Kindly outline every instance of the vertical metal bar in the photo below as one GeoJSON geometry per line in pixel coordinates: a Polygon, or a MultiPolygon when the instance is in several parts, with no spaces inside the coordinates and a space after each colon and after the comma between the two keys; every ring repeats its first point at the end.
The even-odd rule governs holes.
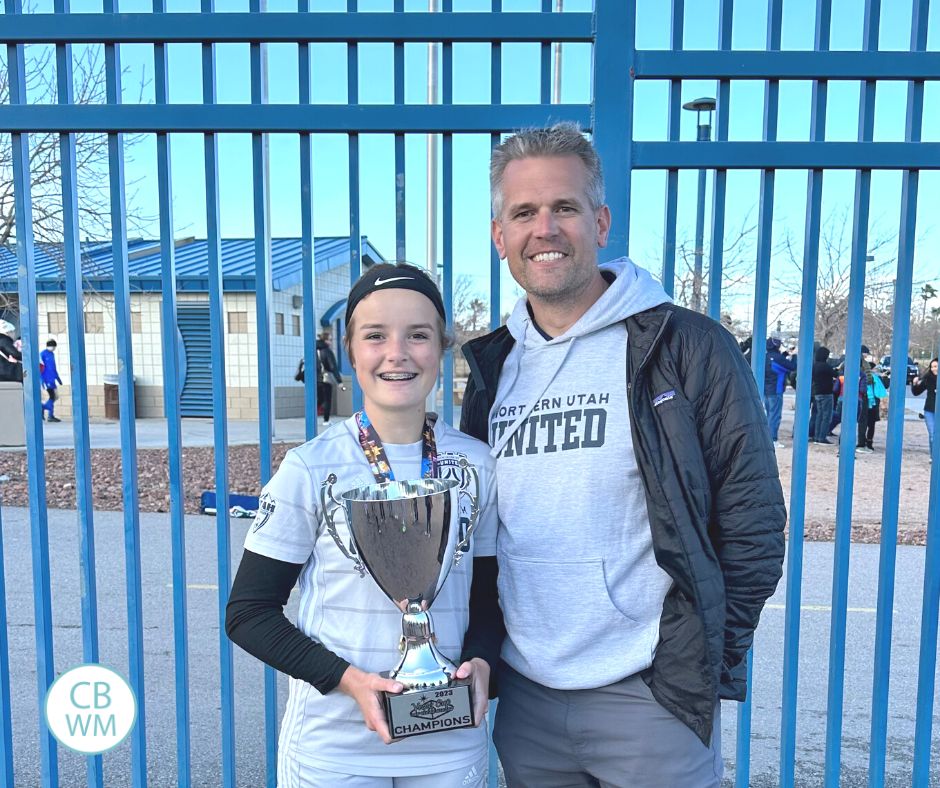
{"type": "MultiPolygon", "coordinates": [[[[132,783],[137,787],[146,785],[146,743],[141,565],[136,433],[135,420],[136,402],[133,371],[133,352],[130,319],[130,298],[124,166],[123,133],[108,133],[114,297],[118,365],[118,384],[122,457],[122,488],[124,507],[125,558],[128,616],[129,666],[130,682],[137,696],[138,720],[132,732],[132,783]]],[[[119,46],[112,43],[105,46],[107,104],[117,107],[121,102],[121,71],[119,46]]],[[[104,13],[115,14],[119,13],[117,0],[105,0],[104,13]]]]}
{"type": "MultiPolygon", "coordinates": [[[[394,138],[395,180],[396,230],[396,260],[403,261],[407,259],[406,244],[406,212],[405,189],[405,138],[403,133],[395,133],[394,138]]],[[[404,106],[405,100],[404,44],[400,41],[393,44],[393,55],[394,103],[398,106],[404,106]]],[[[395,13],[404,13],[404,0],[395,0],[393,9],[395,13]]]]}
{"type": "Polygon", "coordinates": [[[612,220],[607,246],[609,257],[615,258],[628,255],[629,246],[630,195],[632,158],[634,80],[629,76],[634,65],[635,39],[636,0],[613,3],[598,3],[594,9],[595,29],[593,73],[594,94],[592,98],[594,143],[605,169],[607,181],[607,202],[610,208],[612,220]]]}
{"type": "MultiPolygon", "coordinates": [[[[913,788],[928,788],[930,781],[930,772],[932,721],[938,641],[938,614],[940,610],[940,470],[940,441],[935,438],[933,444],[927,524],[927,538],[923,587],[917,694],[913,762],[913,788]]],[[[940,350],[938,346],[934,352],[935,358],[940,350]]]]}
{"type": "MultiPolygon", "coordinates": [[[[902,387],[900,395],[889,397],[889,403],[886,437],[879,576],[876,616],[869,768],[869,788],[883,788],[885,778],[889,688],[900,483],[903,444],[906,374],[896,374],[902,367],[896,363],[894,388],[902,387]]],[[[919,176],[918,170],[905,170],[902,177],[901,208],[891,356],[896,360],[907,358],[909,340],[919,176]]],[[[924,81],[908,82],[905,140],[909,142],[920,143],[923,117],[924,81]]],[[[913,0],[910,50],[922,52],[926,50],[929,1],[913,0]]]]}
{"type": "MultiPolygon", "coordinates": [[[[750,788],[750,753],[749,736],[746,743],[742,747],[742,740],[739,733],[736,745],[735,780],[735,788],[750,788]]],[[[749,732],[751,728],[752,706],[749,693],[746,701],[738,704],[737,722],[738,730],[744,729],[749,732]]],[[[749,690],[753,685],[753,647],[746,656],[746,680],[749,690]]]]}
{"type": "MultiPolygon", "coordinates": [[[[26,456],[29,499],[38,696],[39,708],[55,676],[54,665],[47,509],[45,490],[45,468],[38,366],[38,312],[35,286],[36,274],[32,224],[30,155],[28,134],[12,133],[11,139],[20,325],[23,340],[24,404],[27,438],[26,456]]],[[[7,63],[11,105],[27,105],[24,46],[7,44],[7,63]]],[[[39,738],[41,781],[44,786],[58,784],[57,746],[46,724],[40,723],[39,738]]],[[[6,14],[23,14],[22,0],[6,0],[6,14]]]]}
{"type": "MultiPolygon", "coordinates": [[[[552,103],[552,45],[550,41],[542,41],[540,45],[540,104],[548,104],[552,103]]],[[[541,14],[552,14],[552,0],[542,0],[541,5],[541,14]]]]}
{"type": "MultiPolygon", "coordinates": [[[[501,261],[494,245],[491,244],[490,253],[490,318],[489,325],[491,330],[498,328],[501,322],[501,261]]],[[[492,42],[491,47],[491,104],[496,105],[501,104],[501,46],[499,42],[492,42]]],[[[495,786],[494,768],[492,764],[496,760],[495,749],[492,749],[490,761],[491,765],[490,784],[495,786]]],[[[491,11],[495,13],[502,12],[502,0],[491,0],[491,11]]],[[[491,148],[496,148],[500,143],[500,134],[494,132],[491,136],[491,148]]]]}
{"type": "MultiPolygon", "coordinates": [[[[86,663],[99,662],[95,546],[91,475],[87,366],[85,345],[84,312],[78,206],[76,134],[59,134],[60,167],[62,194],[64,256],[70,361],[76,491],[76,502],[79,530],[83,658],[86,663]]],[[[71,45],[56,44],[57,101],[61,106],[73,104],[73,74],[71,45]]],[[[103,786],[102,759],[99,755],[86,758],[88,786],[103,786]]],[[[54,9],[56,14],[69,14],[69,0],[55,0],[54,9]]]]}
{"type": "MultiPolygon", "coordinates": [[[[180,396],[182,386],[177,319],[176,274],[172,195],[170,142],[168,135],[157,133],[156,138],[161,260],[161,315],[163,390],[164,410],[167,421],[168,469],[170,493],[170,522],[174,625],[174,670],[176,678],[176,708],[178,779],[182,785],[190,780],[190,728],[185,527],[180,396]]],[[[159,105],[168,105],[168,54],[164,44],[154,44],[155,101],[159,105]]],[[[165,0],[153,0],[153,12],[158,14],[167,12],[165,0]]]]}
{"type": "MultiPolygon", "coordinates": [[[[490,247],[490,316],[489,325],[491,330],[498,328],[501,322],[501,261],[495,246],[491,242],[490,247]]],[[[498,703],[497,699],[490,701],[488,708],[489,744],[487,788],[499,788],[499,761],[492,735],[498,703]]],[[[492,42],[491,47],[491,104],[496,105],[501,104],[501,46],[499,42],[492,42]]],[[[491,0],[491,12],[498,13],[502,11],[502,0],[491,0]]],[[[500,134],[494,132],[490,137],[491,149],[495,149],[500,143],[500,134]]]]}
{"type": "Polygon", "coordinates": [[[0,780],[4,786],[15,786],[12,734],[12,714],[10,685],[8,620],[7,618],[4,555],[2,533],[3,529],[2,516],[2,501],[0,501],[0,780]]]}
{"type": "MultiPolygon", "coordinates": [[[[848,392],[856,393],[860,365],[871,181],[871,170],[859,170],[856,175],[845,364],[842,427],[840,442],[840,462],[838,476],[830,646],[825,768],[824,775],[826,788],[837,788],[840,778],[842,721],[843,711],[845,649],[855,441],[850,438],[854,426],[850,415],[853,411],[848,392]]],[[[870,142],[873,138],[876,82],[868,79],[862,84],[859,103],[859,142],[870,142]]],[[[877,51],[881,0],[866,0],[863,45],[866,51],[877,51]]]]}
{"type": "MultiPolygon", "coordinates": [[[[773,211],[775,188],[775,170],[766,169],[761,172],[758,237],[758,254],[755,281],[754,315],[752,326],[752,370],[757,382],[759,390],[763,391],[766,328],[769,296],[769,282],[772,248],[773,211]]],[[[736,773],[737,786],[746,786],[749,775],[751,724],[751,709],[753,701],[753,688],[749,676],[747,697],[738,710],[736,773]]],[[[777,136],[779,85],[778,80],[768,80],[765,87],[763,129],[763,140],[770,142],[775,141],[777,136]]],[[[780,50],[782,18],[782,0],[770,0],[768,9],[767,50],[780,50]]],[[[753,650],[747,656],[749,673],[753,662],[753,650]]],[[[728,17],[721,20],[731,27],[732,21],[730,11],[728,17]]],[[[723,240],[719,236],[717,243],[722,246],[723,240]]]]}
{"type": "MultiPolygon", "coordinates": [[[[667,171],[665,204],[663,261],[661,278],[665,290],[670,297],[674,296],[675,286],[676,241],[677,221],[679,169],[672,168],[667,171]]],[[[676,142],[680,141],[682,80],[674,79],[670,81],[667,123],[669,141],[676,142]]],[[[684,26],[684,0],[672,0],[670,23],[670,48],[674,53],[683,49],[684,26]]]]}
{"type": "MultiPolygon", "coordinates": [[[[221,776],[223,786],[234,786],[236,781],[234,691],[232,644],[225,633],[225,614],[231,583],[230,571],[231,555],[228,510],[229,487],[228,468],[227,401],[225,395],[213,398],[214,479],[216,494],[216,536],[218,593],[220,692],[221,758],[221,776]]],[[[211,372],[213,391],[227,392],[227,372],[224,343],[224,311],[219,198],[217,137],[207,133],[204,137],[204,174],[206,190],[207,244],[207,260],[209,281],[210,341],[213,359],[211,372]]],[[[203,91],[203,103],[208,106],[216,102],[216,76],[213,44],[205,43],[201,47],[203,91]]],[[[202,13],[214,13],[214,0],[201,0],[202,13]]],[[[176,320],[175,304],[171,319],[176,320]]],[[[166,231],[173,232],[171,224],[166,231]]],[[[178,409],[175,418],[179,419],[178,409]]]]}
{"type": "MultiPolygon", "coordinates": [[[[269,185],[267,134],[252,133],[252,150],[254,245],[255,266],[259,425],[260,482],[265,485],[272,475],[273,405],[273,381],[271,363],[272,352],[271,341],[272,271],[269,217],[269,185]]],[[[271,666],[264,666],[265,683],[266,772],[268,785],[272,788],[276,785],[277,734],[277,673],[271,666]]],[[[267,102],[266,71],[263,64],[264,52],[260,43],[250,43],[251,100],[254,106],[267,102]]],[[[260,0],[250,0],[249,9],[251,13],[261,13],[260,0]]],[[[224,503],[227,512],[227,498],[224,503]]]]}
{"type": "Polygon", "coordinates": [[[697,184],[696,214],[694,248],[693,252],[694,258],[693,283],[691,305],[691,309],[696,312],[701,311],[702,259],[704,252],[705,198],[707,176],[705,168],[698,169],[697,184]]]}
{"type": "MultiPolygon", "coordinates": [[[[767,169],[761,172],[758,230],[758,252],[755,283],[755,298],[753,319],[752,368],[760,390],[762,390],[764,373],[764,362],[766,350],[767,323],[772,235],[772,227],[775,181],[775,170],[767,169]]],[[[763,128],[764,141],[776,141],[777,129],[779,86],[778,80],[767,80],[765,88],[763,128]]],[[[780,42],[781,0],[769,0],[767,50],[778,50],[780,42]]],[[[739,742],[742,733],[739,729],[739,742]]]]}
{"type": "MultiPolygon", "coordinates": [[[[442,273],[442,288],[446,314],[448,323],[452,325],[455,318],[453,308],[453,135],[445,132],[442,136],[442,169],[443,173],[442,192],[442,246],[443,250],[442,273]]],[[[443,361],[442,415],[445,422],[452,425],[454,406],[454,363],[453,348],[445,350],[443,361]]],[[[453,61],[452,44],[445,42],[442,46],[442,105],[451,105],[453,98],[453,61]]],[[[543,60],[543,95],[545,86],[544,79],[544,70],[547,65],[550,73],[550,57],[546,58],[545,51],[550,52],[550,48],[542,44],[543,60]]],[[[444,0],[442,8],[444,13],[452,13],[452,0],[444,0]]]]}
{"type": "MultiPolygon", "coordinates": [[[[794,427],[797,449],[793,453],[789,521],[789,541],[787,553],[787,571],[781,716],[780,788],[794,788],[795,770],[800,623],[802,589],[807,459],[806,449],[802,441],[808,433],[804,410],[797,409],[794,427]]],[[[810,392],[814,341],[813,331],[815,318],[823,179],[823,171],[818,169],[808,173],[806,217],[805,221],[801,309],[797,385],[797,402],[806,400],[810,392]]],[[[810,139],[814,142],[824,141],[827,98],[827,81],[814,81],[813,88],[810,139]]],[[[817,0],[815,30],[815,49],[826,52],[829,48],[831,13],[831,0],[817,0]]]]}
{"type": "MultiPolygon", "coordinates": [[[[716,169],[713,178],[711,244],[710,253],[707,315],[714,319],[721,319],[721,299],[723,272],[723,255],[727,178],[727,169],[716,169]]],[[[718,84],[715,131],[715,141],[727,141],[728,137],[730,106],[730,79],[721,79],[718,84]]],[[[732,26],[733,0],[722,0],[720,9],[719,32],[719,48],[724,51],[730,51],[732,42],[732,26]]]]}
{"type": "MultiPolygon", "coordinates": [[[[317,435],[317,413],[316,338],[316,295],[315,242],[313,218],[313,171],[312,134],[302,132],[299,136],[301,208],[302,277],[303,299],[303,352],[305,373],[304,392],[305,436],[309,440],[317,435]]],[[[299,103],[308,106],[311,102],[311,71],[310,44],[301,42],[298,47],[299,81],[299,103]]],[[[310,0],[298,0],[298,10],[302,13],[310,13],[310,0]]],[[[400,45],[396,45],[396,59],[398,55],[397,49],[400,45]]]]}
{"type": "MultiPolygon", "coordinates": [[[[349,154],[349,200],[350,220],[349,224],[350,286],[361,276],[361,247],[359,137],[358,133],[350,132],[348,136],[349,154]]],[[[350,105],[358,103],[358,47],[353,41],[347,45],[347,100],[350,105]]],[[[357,411],[363,407],[362,393],[355,376],[353,376],[353,409],[357,411]]],[[[357,0],[347,0],[347,12],[353,13],[357,11],[357,0]]]]}

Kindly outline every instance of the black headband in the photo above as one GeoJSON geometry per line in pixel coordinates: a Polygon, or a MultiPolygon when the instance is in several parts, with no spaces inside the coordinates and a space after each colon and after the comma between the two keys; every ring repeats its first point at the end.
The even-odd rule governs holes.
{"type": "Polygon", "coordinates": [[[431,301],[442,320],[446,320],[445,310],[441,294],[437,286],[428,274],[422,270],[410,265],[378,264],[360,277],[351,290],[348,297],[345,312],[345,325],[348,326],[355,308],[362,299],[371,293],[379,290],[406,289],[421,293],[431,301]]]}

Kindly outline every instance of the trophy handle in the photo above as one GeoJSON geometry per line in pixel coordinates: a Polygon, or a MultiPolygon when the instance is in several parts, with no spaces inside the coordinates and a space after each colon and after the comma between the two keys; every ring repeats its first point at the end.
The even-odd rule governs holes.
{"type": "MultiPolygon", "coordinates": [[[[320,491],[321,507],[328,532],[343,555],[354,563],[354,567],[363,578],[365,574],[365,567],[358,554],[351,539],[348,548],[336,530],[335,515],[339,509],[345,509],[345,505],[334,496],[333,489],[338,477],[331,472],[326,479],[322,482],[320,491]]],[[[347,524],[349,518],[347,512],[347,524]]]]}
{"type": "Polygon", "coordinates": [[[459,563],[463,556],[468,550],[471,537],[479,516],[479,502],[480,488],[478,472],[475,466],[464,457],[459,460],[459,466],[462,471],[468,472],[472,479],[472,493],[469,484],[467,491],[460,493],[468,497],[470,504],[469,520],[466,531],[455,549],[453,560],[455,566],[459,563]]]}

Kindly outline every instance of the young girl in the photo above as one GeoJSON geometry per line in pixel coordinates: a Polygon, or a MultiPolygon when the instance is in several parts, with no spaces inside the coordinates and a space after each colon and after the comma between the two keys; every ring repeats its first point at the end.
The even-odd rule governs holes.
{"type": "MultiPolygon", "coordinates": [[[[457,663],[467,627],[473,555],[495,555],[496,521],[494,465],[486,445],[454,429],[425,411],[425,398],[434,386],[446,342],[443,301],[435,283],[420,269],[404,264],[379,264],[363,275],[351,290],[346,307],[346,349],[363,393],[364,410],[289,453],[262,493],[258,515],[250,529],[228,606],[226,629],[232,640],[259,659],[290,675],[290,691],[279,740],[278,783],[285,788],[316,786],[368,788],[447,788],[485,785],[488,746],[486,726],[479,726],[485,712],[490,668],[478,657],[460,665],[456,676],[473,680],[474,715],[479,727],[415,736],[392,743],[379,692],[401,692],[404,686],[378,674],[397,665],[402,614],[368,575],[363,579],[326,531],[319,498],[321,484],[329,474],[336,474],[335,493],[383,481],[439,476],[469,482],[459,464],[463,457],[477,468],[479,515],[468,554],[450,573],[431,609],[438,650],[457,663]],[[286,618],[282,609],[299,577],[300,607],[296,626],[286,618]]],[[[337,527],[348,542],[342,509],[336,513],[337,527]]]]}

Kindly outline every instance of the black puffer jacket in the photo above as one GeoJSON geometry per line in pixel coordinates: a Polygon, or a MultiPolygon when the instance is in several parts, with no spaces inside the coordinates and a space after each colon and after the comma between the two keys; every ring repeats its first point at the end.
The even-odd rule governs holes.
{"type": "MultiPolygon", "coordinates": [[[[782,573],[786,512],[774,453],[754,378],[733,338],[720,324],[683,308],[665,304],[627,318],[627,388],[634,447],[645,488],[655,555],[659,564],[675,582],[666,599],[660,623],[661,641],[646,679],[657,701],[709,743],[716,699],[744,700],[746,693],[746,657],[763,604],[773,592],[782,573]],[[658,395],[674,391],[674,396],[655,401],[658,395]]],[[[488,415],[495,398],[500,370],[515,340],[504,327],[463,347],[472,372],[464,395],[461,430],[488,441],[488,415]]],[[[470,622],[464,653],[483,657],[495,665],[505,631],[497,600],[495,558],[475,560],[470,622]]]]}

